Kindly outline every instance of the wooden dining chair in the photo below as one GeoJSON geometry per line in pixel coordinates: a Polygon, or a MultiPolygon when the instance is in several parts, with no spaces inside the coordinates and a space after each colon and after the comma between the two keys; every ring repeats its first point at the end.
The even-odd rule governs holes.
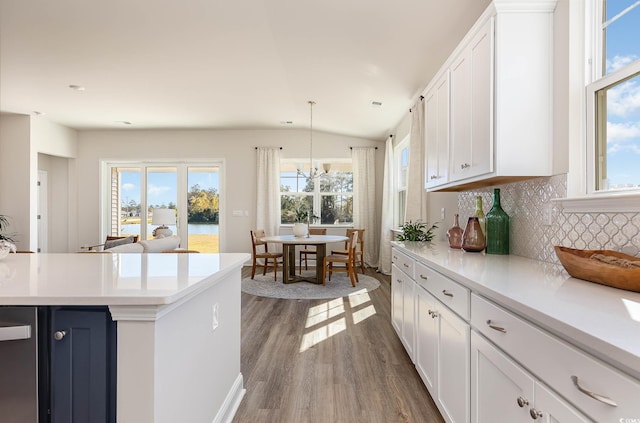
{"type": "MultiPolygon", "coordinates": [[[[317,256],[316,246],[303,245],[305,246],[299,252],[299,257],[300,273],[302,273],[302,266],[303,260],[305,265],[305,270],[308,270],[308,265],[309,255],[313,256],[317,256]]],[[[326,235],[328,229],[324,228],[309,228],[309,235],[326,235]]],[[[316,267],[318,264],[316,262],[316,267]]]]}
{"type": "MultiPolygon", "coordinates": [[[[354,258],[354,265],[356,268],[359,266],[362,274],[365,274],[364,251],[364,237],[365,229],[347,229],[346,234],[347,238],[352,231],[358,231],[358,236],[357,247],[355,251],[354,258]]],[[[348,241],[345,241],[345,248],[341,250],[332,250],[330,254],[337,254],[348,255],[348,250],[347,245],[348,241]]]]}
{"type": "Polygon", "coordinates": [[[254,279],[256,267],[263,267],[263,275],[266,274],[267,267],[269,267],[269,260],[273,260],[274,282],[277,278],[277,271],[278,261],[282,259],[283,255],[282,253],[274,252],[269,252],[267,243],[260,240],[267,235],[264,230],[250,230],[252,245],[252,268],[251,279],[254,279]],[[265,263],[259,263],[257,259],[263,259],[265,263]]]}
{"type": "Polygon", "coordinates": [[[348,253],[347,255],[339,254],[331,254],[324,257],[323,264],[323,270],[322,274],[323,282],[325,286],[327,268],[329,273],[329,282],[331,279],[332,272],[344,272],[348,273],[352,286],[355,287],[358,281],[358,277],[355,265],[354,256],[358,240],[358,231],[355,230],[350,232],[347,242],[347,249],[348,253]],[[344,267],[340,266],[334,267],[334,263],[344,264],[344,267]]]}

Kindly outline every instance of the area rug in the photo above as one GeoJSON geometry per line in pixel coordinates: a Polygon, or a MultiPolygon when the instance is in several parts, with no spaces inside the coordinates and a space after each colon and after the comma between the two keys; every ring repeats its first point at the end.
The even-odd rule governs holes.
{"type": "MultiPolygon", "coordinates": [[[[372,277],[360,274],[358,275],[359,281],[354,289],[351,285],[351,283],[346,273],[334,273],[329,281],[324,286],[306,282],[299,282],[288,284],[283,284],[281,272],[275,282],[273,278],[273,273],[268,273],[265,275],[256,275],[254,280],[247,278],[242,279],[241,284],[241,291],[256,296],[273,298],[292,299],[319,299],[336,298],[359,294],[372,291],[378,288],[380,284],[378,280],[372,277]]],[[[310,272],[309,277],[314,273],[310,272]]]]}

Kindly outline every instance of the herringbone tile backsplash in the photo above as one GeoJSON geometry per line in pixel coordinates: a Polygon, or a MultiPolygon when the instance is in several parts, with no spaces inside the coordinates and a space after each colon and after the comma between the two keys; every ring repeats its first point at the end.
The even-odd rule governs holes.
{"type": "Polygon", "coordinates": [[[620,251],[640,257],[640,213],[562,213],[550,199],[565,197],[567,191],[566,184],[566,174],[556,176],[539,178],[458,193],[458,206],[460,217],[460,226],[464,229],[469,216],[473,216],[475,209],[475,197],[479,195],[483,198],[483,209],[485,214],[490,211],[493,201],[493,188],[501,188],[501,206],[510,217],[510,245],[512,254],[552,263],[558,262],[553,246],[558,245],[581,249],[607,249],[620,251]],[[545,225],[545,212],[551,207],[551,225],[545,225]]]}

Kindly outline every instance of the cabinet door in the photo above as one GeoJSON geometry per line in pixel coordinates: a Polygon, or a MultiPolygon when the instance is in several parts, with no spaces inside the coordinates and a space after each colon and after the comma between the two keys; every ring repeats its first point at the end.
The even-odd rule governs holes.
{"type": "Polygon", "coordinates": [[[450,173],[452,181],[480,175],[493,171],[493,60],[493,20],[489,20],[472,39],[451,66],[450,86],[451,98],[451,128],[450,139],[451,163],[450,173]]]}
{"type": "Polygon", "coordinates": [[[437,375],[438,333],[439,331],[437,315],[437,307],[435,298],[420,286],[416,286],[416,331],[415,362],[416,368],[427,388],[434,398],[436,397],[437,381],[437,375]]]}
{"type": "Polygon", "coordinates": [[[526,372],[487,341],[475,332],[471,332],[471,423],[526,422],[531,421],[530,408],[534,398],[534,381],[526,372]]]}
{"type": "Polygon", "coordinates": [[[91,311],[71,309],[53,309],[51,316],[51,334],[53,338],[51,346],[51,422],[115,422],[114,404],[115,388],[112,361],[113,356],[109,341],[114,325],[107,310],[99,310],[91,311]]]}
{"type": "Polygon", "coordinates": [[[402,340],[406,350],[413,363],[414,359],[414,336],[415,338],[414,324],[415,318],[414,314],[415,306],[414,308],[415,296],[415,282],[407,276],[403,282],[403,310],[402,333],[402,340]]]}
{"type": "Polygon", "coordinates": [[[425,124],[426,138],[425,160],[426,166],[426,179],[425,184],[426,188],[434,187],[448,182],[449,150],[449,73],[447,70],[442,77],[436,82],[435,86],[428,91],[425,97],[425,106],[426,120],[425,124]]]}
{"type": "Polygon", "coordinates": [[[470,327],[467,323],[444,306],[440,306],[439,310],[438,369],[438,393],[437,398],[439,402],[447,420],[452,423],[468,423],[470,418],[469,406],[470,358],[470,327]]]}
{"type": "Polygon", "coordinates": [[[471,69],[471,61],[468,47],[462,52],[461,56],[454,61],[450,69],[450,119],[451,123],[450,134],[450,152],[451,156],[450,171],[450,176],[452,181],[463,179],[468,177],[472,163],[471,156],[471,69]]]}
{"type": "Polygon", "coordinates": [[[471,168],[468,176],[474,176],[488,173],[493,171],[493,87],[493,33],[493,18],[486,23],[472,40],[469,47],[470,65],[470,76],[471,88],[470,92],[471,108],[471,168]]]}
{"type": "Polygon", "coordinates": [[[544,423],[587,423],[592,422],[581,414],[565,401],[558,396],[543,385],[536,381],[535,390],[535,407],[531,410],[532,416],[538,416],[537,420],[544,423]]]}
{"type": "Polygon", "coordinates": [[[391,316],[392,320],[392,324],[398,336],[402,339],[403,303],[403,281],[405,274],[394,264],[392,267],[391,288],[392,294],[392,311],[391,316]]]}

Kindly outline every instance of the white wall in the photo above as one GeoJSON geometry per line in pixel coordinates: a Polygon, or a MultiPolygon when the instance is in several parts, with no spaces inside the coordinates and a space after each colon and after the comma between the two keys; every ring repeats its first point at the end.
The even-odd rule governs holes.
{"type": "MultiPolygon", "coordinates": [[[[100,226],[101,200],[98,188],[101,183],[100,163],[104,160],[185,160],[189,159],[208,160],[224,159],[224,186],[220,188],[223,194],[224,208],[220,221],[225,226],[220,241],[221,252],[251,252],[249,232],[255,226],[256,198],[256,146],[282,147],[281,157],[308,160],[309,155],[309,135],[307,130],[124,130],[119,131],[80,131],[79,138],[77,173],[79,198],[78,205],[78,234],[76,248],[85,243],[95,243],[104,236],[100,226]],[[232,217],[232,210],[249,210],[249,217],[232,217]]],[[[314,132],[314,158],[348,158],[352,156],[349,147],[378,146],[376,157],[378,171],[375,182],[378,194],[382,184],[382,174],[384,155],[384,142],[323,133],[314,132]]],[[[378,204],[382,197],[377,194],[378,204]]],[[[379,226],[379,215],[375,223],[379,226]]]]}
{"type": "MultiPolygon", "coordinates": [[[[77,135],[76,131],[51,122],[42,117],[35,118],[25,115],[1,115],[0,120],[0,214],[10,215],[11,223],[10,232],[17,232],[16,243],[19,250],[37,251],[37,191],[38,153],[41,152],[67,159],[75,157],[77,145],[77,135]]],[[[66,229],[72,227],[71,223],[75,220],[75,195],[71,191],[75,181],[65,177],[55,179],[60,181],[53,187],[50,180],[49,186],[57,195],[49,205],[49,211],[60,218],[53,222],[58,225],[57,229],[66,229]]],[[[64,250],[68,250],[68,231],[59,231],[49,235],[50,241],[55,235],[64,246],[64,250]]],[[[60,169],[73,167],[69,162],[57,162],[54,173],[60,175],[69,174],[68,170],[60,169]]]]}
{"type": "Polygon", "coordinates": [[[32,202],[30,188],[35,185],[36,178],[31,179],[32,170],[37,173],[37,168],[31,168],[30,153],[30,117],[21,115],[1,115],[0,120],[0,214],[9,216],[10,226],[8,232],[17,234],[14,238],[19,250],[26,250],[30,249],[30,241],[33,234],[34,240],[37,233],[31,233],[30,220],[35,221],[35,203],[32,202]],[[31,204],[34,204],[33,210],[31,210],[31,204]]]}

